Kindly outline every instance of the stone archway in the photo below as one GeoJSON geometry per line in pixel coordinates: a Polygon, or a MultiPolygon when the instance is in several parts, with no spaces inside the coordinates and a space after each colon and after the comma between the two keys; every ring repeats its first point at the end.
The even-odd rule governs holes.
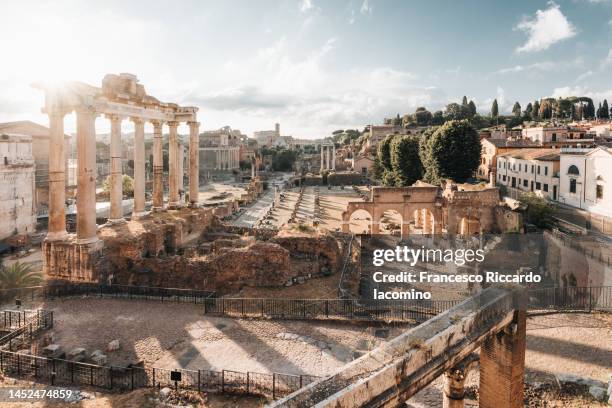
{"type": "Polygon", "coordinates": [[[472,235],[481,233],[481,226],[479,218],[472,215],[463,217],[459,223],[459,227],[458,234],[463,235],[472,235]]]}
{"type": "Polygon", "coordinates": [[[411,214],[412,219],[409,225],[410,227],[410,233],[415,234],[439,234],[442,232],[441,221],[441,214],[437,214],[429,208],[417,208],[413,210],[411,208],[411,214]]]}
{"type": "Polygon", "coordinates": [[[379,220],[379,228],[380,232],[384,234],[399,235],[404,237],[404,219],[400,211],[393,209],[386,209],[382,214],[379,220]]]}
{"type": "Polygon", "coordinates": [[[357,234],[370,234],[372,229],[372,224],[373,216],[367,210],[363,209],[357,209],[350,215],[347,224],[349,230],[345,232],[351,232],[357,234]]]}

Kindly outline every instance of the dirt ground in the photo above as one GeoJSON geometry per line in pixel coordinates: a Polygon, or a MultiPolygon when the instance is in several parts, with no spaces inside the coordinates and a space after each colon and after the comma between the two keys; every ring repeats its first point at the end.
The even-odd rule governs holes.
{"type": "MultiPolygon", "coordinates": [[[[81,346],[90,352],[97,349],[104,350],[109,342],[116,339],[120,340],[121,350],[106,353],[113,365],[123,365],[143,361],[156,367],[171,369],[175,368],[248,371],[266,373],[276,372],[291,374],[326,375],[385,340],[375,336],[378,326],[371,326],[338,322],[320,322],[244,319],[236,319],[205,316],[201,305],[111,299],[77,298],[73,299],[60,299],[45,303],[43,307],[54,311],[53,341],[62,346],[64,352],[81,346]]],[[[389,337],[399,334],[402,328],[398,326],[391,329],[389,337]]]]}

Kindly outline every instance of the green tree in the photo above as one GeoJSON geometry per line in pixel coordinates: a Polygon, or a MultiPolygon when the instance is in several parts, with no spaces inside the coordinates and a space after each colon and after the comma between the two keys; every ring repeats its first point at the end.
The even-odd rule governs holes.
{"type": "Polygon", "coordinates": [[[380,162],[383,167],[384,171],[392,171],[391,156],[391,143],[395,135],[389,135],[379,143],[378,146],[377,156],[380,158],[380,162]]]}
{"type": "Polygon", "coordinates": [[[540,109],[540,104],[538,100],[536,100],[533,105],[533,108],[531,116],[534,121],[538,121],[540,117],[539,115],[540,109]]]}
{"type": "MultiPolygon", "coordinates": [[[[132,194],[134,190],[134,182],[133,178],[128,175],[124,174],[122,176],[122,190],[124,195],[128,196],[132,194]]],[[[111,177],[110,175],[106,177],[103,183],[102,188],[105,193],[109,193],[111,189],[111,177]]]]}
{"type": "Polygon", "coordinates": [[[468,105],[460,105],[456,103],[451,103],[446,106],[444,115],[446,120],[459,120],[468,119],[470,116],[470,111],[468,105]]]}
{"type": "Polygon", "coordinates": [[[470,113],[471,118],[477,114],[477,109],[475,104],[471,99],[468,104],[468,106],[470,113]]]}
{"type": "Polygon", "coordinates": [[[464,94],[462,101],[462,106],[466,106],[467,108],[468,104],[468,101],[466,96],[464,94]]]}
{"type": "Polygon", "coordinates": [[[445,121],[443,112],[439,110],[439,111],[434,112],[432,119],[432,125],[435,126],[439,126],[443,124],[444,122],[445,121]]]}
{"type": "Polygon", "coordinates": [[[420,136],[399,136],[394,139],[391,145],[391,159],[393,171],[395,178],[395,186],[409,186],[421,179],[423,175],[423,171],[419,153],[420,136]]]}
{"type": "Polygon", "coordinates": [[[295,161],[297,157],[297,153],[295,151],[288,149],[282,149],[278,150],[275,150],[272,157],[272,169],[275,171],[290,171],[293,167],[295,161]]]}
{"type": "Polygon", "coordinates": [[[525,209],[526,221],[541,228],[546,228],[551,224],[552,220],[553,209],[551,204],[543,198],[539,197],[533,192],[529,192],[520,196],[519,201],[525,209]]]}
{"type": "Polygon", "coordinates": [[[498,117],[499,113],[499,111],[497,99],[494,99],[491,109],[491,117],[496,118],[498,117]]]}
{"type": "Polygon", "coordinates": [[[422,107],[418,107],[415,112],[414,115],[414,122],[419,126],[427,126],[431,125],[433,119],[433,115],[426,108],[422,107]]]}
{"type": "Polygon", "coordinates": [[[41,271],[34,271],[30,264],[16,262],[11,265],[0,268],[0,289],[11,289],[38,285],[42,282],[43,278],[41,271]]]}
{"type": "Polygon", "coordinates": [[[442,179],[448,178],[460,183],[464,182],[473,175],[480,162],[481,146],[478,134],[468,121],[449,121],[435,131],[431,136],[426,138],[426,146],[422,146],[421,157],[428,181],[437,184],[442,179]]]}
{"type": "Polygon", "coordinates": [[[513,105],[512,112],[515,117],[520,117],[521,115],[521,106],[518,101],[513,105]]]}

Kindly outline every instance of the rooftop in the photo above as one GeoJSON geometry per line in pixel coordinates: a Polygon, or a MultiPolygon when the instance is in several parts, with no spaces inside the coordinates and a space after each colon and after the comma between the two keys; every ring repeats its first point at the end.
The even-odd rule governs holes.
{"type": "Polygon", "coordinates": [[[530,148],[528,149],[523,149],[509,152],[501,154],[497,157],[504,157],[525,160],[557,161],[560,159],[560,149],[546,148],[530,148]]]}

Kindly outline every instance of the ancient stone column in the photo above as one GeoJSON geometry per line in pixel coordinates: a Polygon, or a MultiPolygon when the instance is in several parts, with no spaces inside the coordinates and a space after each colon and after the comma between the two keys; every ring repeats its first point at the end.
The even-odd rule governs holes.
{"type": "Polygon", "coordinates": [[[253,158],[251,158],[251,179],[254,179],[255,177],[255,159],[253,158]]]}
{"type": "Polygon", "coordinates": [[[330,146],[327,146],[326,151],[326,169],[329,170],[331,169],[330,160],[330,146]]]}
{"type": "Polygon", "coordinates": [[[325,164],[324,157],[324,147],[325,146],[321,145],[321,160],[320,171],[323,171],[324,169],[324,162],[325,164]]]}
{"type": "Polygon", "coordinates": [[[123,196],[122,183],[122,156],[121,127],[122,118],[117,115],[107,115],[106,117],[110,120],[111,124],[110,157],[111,164],[110,177],[110,212],[108,222],[112,223],[124,222],[122,203],[123,196]]]}
{"type": "Polygon", "coordinates": [[[336,166],[336,162],[335,145],[333,145],[332,148],[332,158],[331,156],[332,170],[334,170],[335,172],[336,166]]]}
{"type": "Polygon", "coordinates": [[[153,136],[153,210],[158,211],[163,209],[163,153],[162,130],[162,126],[163,122],[159,121],[151,121],[154,129],[153,136]]]}
{"type": "Polygon", "coordinates": [[[139,118],[131,118],[135,126],[134,147],[134,200],[132,218],[134,219],[138,219],[145,215],[145,153],[144,130],[144,121],[139,118]]]}
{"type": "Polygon", "coordinates": [[[458,370],[450,370],[444,373],[443,396],[443,408],[464,408],[465,388],[464,389],[465,377],[465,373],[458,370]]]}
{"type": "Polygon", "coordinates": [[[96,114],[92,107],[83,107],[76,110],[77,134],[77,243],[82,244],[97,242],[96,207],[96,175],[97,177],[96,158],[95,122],[96,114]]]}
{"type": "Polygon", "coordinates": [[[180,207],[178,179],[178,169],[179,171],[178,162],[178,137],[177,130],[179,123],[175,121],[168,122],[169,130],[169,177],[168,175],[169,183],[169,207],[175,208],[180,207]]]}
{"type": "Polygon", "coordinates": [[[193,206],[197,205],[199,193],[199,122],[189,122],[190,135],[189,144],[189,196],[190,204],[193,206]]]}
{"type": "MultiPolygon", "coordinates": [[[[513,323],[506,327],[502,332],[494,334],[485,340],[481,348],[480,357],[480,371],[479,404],[480,408],[497,408],[502,407],[515,408],[524,407],[524,389],[525,354],[526,340],[526,314],[524,300],[517,302],[513,323]]],[[[524,298],[524,293],[515,296],[524,298]]]]}
{"type": "Polygon", "coordinates": [[[48,171],[49,183],[49,203],[48,226],[48,232],[45,239],[49,241],[61,240],[65,238],[67,234],[66,229],[65,206],[66,172],[65,145],[64,140],[64,119],[65,113],[60,111],[53,111],[48,113],[49,117],[50,138],[49,149],[49,167],[48,171]]]}

